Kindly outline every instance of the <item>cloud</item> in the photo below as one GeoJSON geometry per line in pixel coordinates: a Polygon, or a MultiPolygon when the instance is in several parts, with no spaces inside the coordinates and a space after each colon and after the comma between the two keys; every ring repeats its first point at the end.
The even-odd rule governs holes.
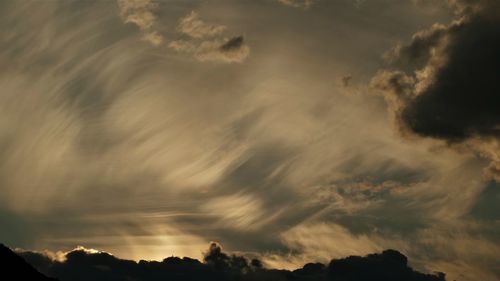
{"type": "Polygon", "coordinates": [[[237,36],[229,39],[218,47],[219,52],[226,61],[231,62],[243,62],[248,56],[250,52],[249,47],[245,45],[243,36],[237,36]]]}
{"type": "Polygon", "coordinates": [[[154,46],[159,46],[162,42],[164,40],[162,35],[159,34],[157,30],[155,30],[155,25],[157,18],[154,12],[158,4],[152,0],[118,0],[118,4],[121,16],[125,23],[130,23],[134,24],[142,30],[144,34],[142,40],[146,41],[150,43],[154,46]]]}
{"type": "MultiPolygon", "coordinates": [[[[182,39],[171,41],[168,45],[170,48],[178,52],[190,54],[201,61],[216,61],[230,63],[239,63],[245,60],[249,53],[249,47],[244,44],[243,36],[238,36],[227,39],[221,35],[228,28],[224,25],[208,23],[201,19],[198,12],[193,11],[179,19],[176,31],[187,36],[191,39],[182,39]]],[[[141,29],[143,33],[142,40],[148,42],[152,45],[157,47],[163,44],[165,40],[163,35],[161,35],[155,26],[157,18],[154,12],[159,5],[153,0],[118,0],[118,4],[121,16],[124,22],[134,24],[141,29]]]]}
{"type": "MultiPolygon", "coordinates": [[[[2,225],[18,224],[1,235],[17,246],[67,250],[78,244],[104,250],[125,258],[159,259],[171,254],[200,258],[200,250],[211,240],[223,241],[228,249],[258,253],[277,252],[284,257],[298,249],[285,243],[282,234],[313,217],[319,217],[324,223],[342,225],[320,237],[321,227],[310,227],[319,239],[337,247],[338,253],[347,252],[334,238],[353,234],[354,242],[344,244],[355,249],[371,238],[370,233],[383,228],[387,239],[404,239],[412,244],[416,237],[398,236],[417,231],[423,223],[438,225],[449,219],[462,219],[482,189],[480,162],[472,160],[470,154],[441,149],[430,150],[426,140],[416,144],[401,141],[387,124],[386,108],[378,96],[349,95],[336,79],[346,73],[356,73],[356,86],[360,85],[375,65],[369,58],[379,56],[379,48],[349,48],[346,59],[367,60],[359,63],[363,70],[352,68],[359,61],[349,61],[350,65],[324,64],[325,60],[344,61],[339,53],[345,37],[332,36],[333,30],[314,29],[318,22],[278,16],[282,22],[263,30],[265,22],[251,17],[227,18],[227,8],[243,7],[239,1],[233,1],[220,10],[203,4],[199,9],[201,19],[207,8],[225,24],[245,27],[260,51],[245,67],[224,67],[213,63],[200,64],[193,53],[177,53],[161,48],[147,51],[134,33],[141,31],[134,23],[123,25],[113,1],[36,1],[27,6],[13,1],[0,2],[1,41],[0,61],[9,67],[1,70],[0,121],[0,165],[1,215],[2,225]],[[291,25],[316,31],[285,36],[291,25]],[[324,38],[341,38],[331,45],[334,49],[326,53],[324,38]],[[395,180],[401,187],[384,189],[382,182],[395,180]],[[222,207],[241,212],[229,217],[222,207]],[[326,187],[322,195],[317,193],[317,186],[326,187]],[[230,204],[233,198],[241,205],[230,204]]],[[[231,40],[230,29],[215,37],[196,39],[175,30],[177,20],[192,10],[192,1],[175,1],[151,10],[171,27],[165,37],[186,41],[196,48],[203,41],[215,41],[208,49],[220,56],[220,47],[231,40]]],[[[366,30],[353,37],[367,43],[394,36],[366,25],[366,30]]],[[[355,18],[330,16],[343,11],[328,10],[321,14],[299,13],[325,22],[355,18]]],[[[479,230],[471,235],[478,240],[497,241],[496,235],[486,236],[479,230]]],[[[446,249],[456,246],[444,244],[433,254],[447,260],[446,249]]],[[[376,243],[377,249],[396,248],[413,258],[403,247],[376,243]]],[[[251,9],[263,9],[256,1],[243,1],[251,9]]],[[[400,21],[409,14],[399,15],[401,5],[396,5],[394,15],[400,21]]],[[[262,17],[277,15],[275,10],[266,10],[262,17]]],[[[464,261],[465,257],[457,255],[450,260],[464,261]]],[[[276,4],[273,9],[293,11],[276,4]]],[[[433,263],[423,253],[422,262],[433,263]]],[[[303,238],[317,237],[303,232],[303,238]]],[[[164,48],[172,41],[165,39],[164,48]]]]}
{"type": "Polygon", "coordinates": [[[498,51],[500,47],[500,7],[497,1],[450,1],[460,12],[460,18],[448,25],[435,25],[414,35],[410,44],[396,46],[387,56],[390,66],[379,72],[372,82],[375,86],[384,91],[399,128],[403,133],[442,140],[453,146],[470,148],[491,160],[491,164],[486,173],[492,178],[500,179],[500,151],[498,143],[500,139],[500,112],[497,107],[500,102],[500,86],[497,73],[500,66],[500,55],[498,51]]]}
{"type": "Polygon", "coordinates": [[[263,267],[262,262],[255,258],[251,259],[238,255],[225,253],[220,245],[212,242],[204,256],[203,262],[187,257],[181,258],[172,256],[164,259],[160,262],[142,260],[138,262],[120,259],[104,252],[92,252],[81,249],[76,249],[67,253],[64,261],[53,260],[39,253],[26,251],[17,252],[25,260],[45,275],[55,277],[62,281],[99,280],[169,280],[173,279],[192,280],[256,280],[337,280],[341,278],[354,281],[385,280],[444,281],[444,273],[426,274],[415,271],[409,267],[405,256],[394,250],[386,250],[381,253],[371,254],[364,257],[356,256],[331,260],[328,265],[317,263],[309,263],[296,270],[282,270],[270,269],[263,267]]]}
{"type": "Polygon", "coordinates": [[[252,196],[241,194],[234,194],[236,195],[224,196],[217,198],[211,199],[200,208],[206,213],[221,219],[215,224],[224,228],[234,228],[243,231],[247,231],[260,228],[272,219],[272,215],[267,217],[261,202],[252,196]]]}
{"type": "Polygon", "coordinates": [[[492,235],[496,235],[495,232],[498,228],[498,224],[482,224],[468,220],[463,220],[455,222],[449,222],[434,228],[428,228],[420,229],[417,233],[419,238],[410,252],[411,256],[419,255],[431,257],[432,261],[424,265],[427,270],[433,271],[435,270],[444,271],[448,273],[449,280],[473,280],[478,279],[492,281],[498,280],[498,276],[500,273],[498,266],[498,254],[500,247],[497,242],[489,241],[483,237],[477,237],[474,233],[481,229],[490,229],[492,235]],[[442,251],[442,256],[433,256],[435,250],[442,251]]]}
{"type": "MultiPolygon", "coordinates": [[[[363,215],[349,217],[348,220],[358,221],[371,230],[365,232],[351,231],[340,225],[318,221],[314,222],[307,222],[284,233],[282,237],[291,251],[280,255],[270,253],[260,256],[265,264],[275,267],[286,268],[294,268],[306,262],[325,262],[332,257],[339,259],[347,255],[365,255],[391,248],[398,249],[409,257],[409,264],[418,269],[430,272],[443,271],[448,276],[447,280],[475,280],[475,276],[482,276],[482,280],[495,281],[499,273],[497,265],[499,246],[494,242],[484,238],[488,236],[475,236],[478,231],[495,235],[498,223],[479,224],[471,220],[465,219],[438,221],[405,234],[396,234],[377,227],[370,227],[371,222],[363,215]]],[[[372,219],[379,220],[377,212],[368,212],[372,219]]],[[[392,207],[392,211],[402,216],[400,211],[392,207]]]]}
{"type": "Polygon", "coordinates": [[[154,46],[158,46],[162,44],[165,38],[156,31],[151,31],[146,33],[145,33],[141,39],[147,42],[148,42],[154,46]]]}
{"type": "Polygon", "coordinates": [[[346,75],[342,77],[341,76],[341,80],[342,86],[346,87],[350,86],[352,79],[353,78],[352,75],[346,75]]]}
{"type": "Polygon", "coordinates": [[[180,19],[179,24],[177,28],[179,32],[186,34],[191,37],[196,38],[213,37],[219,35],[226,30],[226,26],[217,24],[210,24],[205,22],[199,18],[199,14],[193,10],[191,13],[180,19]]]}
{"type": "Polygon", "coordinates": [[[324,261],[334,258],[339,258],[350,255],[362,255],[382,250],[376,239],[367,235],[354,235],[347,229],[339,225],[332,223],[311,223],[302,224],[294,227],[281,234],[283,241],[291,249],[298,253],[303,262],[307,260],[324,261]]]}
{"type": "Polygon", "coordinates": [[[280,3],[285,5],[297,8],[308,8],[313,4],[315,0],[278,0],[280,3]]]}
{"type": "Polygon", "coordinates": [[[179,20],[177,29],[180,33],[188,35],[189,39],[181,39],[175,40],[169,43],[170,48],[180,53],[188,54],[200,61],[204,61],[230,63],[241,63],[247,58],[250,52],[250,48],[245,44],[243,36],[237,36],[229,38],[224,37],[223,33],[227,28],[223,25],[213,24],[207,23],[200,19],[197,12],[193,11],[179,20]]]}
{"type": "Polygon", "coordinates": [[[219,47],[220,51],[225,53],[229,53],[235,51],[240,50],[244,44],[244,40],[243,36],[237,36],[230,39],[219,47]]]}
{"type": "Polygon", "coordinates": [[[230,63],[241,63],[247,58],[250,52],[250,48],[244,44],[243,36],[238,36],[236,37],[224,40],[219,39],[199,41],[185,40],[178,40],[172,41],[169,45],[170,48],[178,52],[192,55],[194,57],[200,61],[206,61],[230,63]]]}

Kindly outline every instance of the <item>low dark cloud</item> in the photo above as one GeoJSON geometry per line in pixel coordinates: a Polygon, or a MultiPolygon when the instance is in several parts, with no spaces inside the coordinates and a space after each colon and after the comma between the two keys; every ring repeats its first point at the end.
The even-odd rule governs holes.
{"type": "Polygon", "coordinates": [[[500,109],[500,86],[498,82],[498,71],[500,64],[500,21],[495,22],[478,17],[466,22],[451,26],[448,30],[447,35],[450,41],[445,48],[443,60],[447,60],[442,67],[438,67],[437,71],[430,85],[407,104],[401,115],[402,121],[414,132],[420,135],[446,139],[451,141],[462,140],[476,135],[500,137],[500,109]]]}
{"type": "Polygon", "coordinates": [[[411,43],[404,46],[398,46],[388,53],[389,67],[378,74],[373,81],[376,86],[385,91],[398,125],[406,133],[443,140],[450,144],[458,144],[472,141],[476,151],[493,160],[489,170],[493,177],[498,177],[498,162],[499,150],[496,144],[500,137],[500,88],[498,72],[500,65],[500,5],[493,1],[449,1],[461,17],[447,26],[437,24],[428,29],[415,34],[411,43]]]}
{"type": "MultiPolygon", "coordinates": [[[[417,281],[444,281],[446,276],[442,273],[430,274],[419,273],[408,266],[407,258],[396,250],[387,250],[381,253],[368,255],[364,257],[352,256],[342,259],[334,259],[327,265],[319,263],[308,263],[299,269],[291,271],[265,268],[259,259],[248,259],[242,256],[225,253],[220,245],[216,243],[212,243],[205,255],[203,262],[190,258],[169,257],[160,262],[142,260],[138,262],[119,259],[110,254],[102,252],[93,252],[82,249],[78,249],[65,254],[65,261],[56,261],[40,253],[25,251],[18,254],[45,275],[55,277],[62,281],[69,280],[73,281],[86,280],[187,280],[285,280],[334,280],[371,281],[375,280],[394,281],[398,280],[417,281]]],[[[1,261],[8,263],[11,260],[22,260],[6,248],[5,252],[12,253],[1,261]]],[[[50,280],[48,279],[35,279],[39,280],[50,280]]]]}

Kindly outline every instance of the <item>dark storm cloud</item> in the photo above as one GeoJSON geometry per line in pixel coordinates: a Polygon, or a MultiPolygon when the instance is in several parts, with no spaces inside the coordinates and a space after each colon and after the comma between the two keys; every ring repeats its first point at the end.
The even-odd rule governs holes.
{"type": "Polygon", "coordinates": [[[259,259],[248,259],[242,256],[225,253],[217,243],[212,243],[205,254],[203,262],[191,258],[167,257],[162,262],[141,260],[137,263],[133,261],[120,259],[103,252],[94,253],[81,249],[72,251],[66,254],[64,261],[51,260],[42,254],[33,252],[18,252],[26,261],[46,275],[55,277],[62,281],[69,280],[75,281],[82,280],[221,280],[317,280],[345,280],[360,281],[375,280],[394,281],[398,280],[419,281],[444,281],[446,276],[442,273],[430,274],[419,273],[408,266],[407,258],[396,250],[389,250],[363,257],[353,256],[341,259],[334,259],[327,265],[319,263],[308,263],[301,268],[293,271],[272,269],[265,268],[259,259]]]}
{"type": "Polygon", "coordinates": [[[498,82],[498,69],[500,69],[500,21],[493,21],[479,17],[449,28],[448,34],[450,42],[445,48],[445,54],[447,61],[443,67],[437,70],[434,80],[426,89],[407,104],[401,115],[402,121],[414,132],[420,135],[446,139],[452,141],[465,139],[476,135],[500,137],[500,109],[500,86],[498,82]]]}
{"type": "Polygon", "coordinates": [[[500,86],[498,82],[500,65],[500,5],[492,1],[450,1],[461,15],[460,19],[447,26],[437,25],[415,34],[411,43],[405,46],[398,46],[387,55],[391,66],[377,75],[372,82],[379,88],[386,91],[400,129],[424,137],[429,137],[444,140],[452,145],[473,139],[480,139],[482,144],[476,149],[494,161],[489,170],[492,175],[498,174],[498,147],[484,147],[489,140],[497,140],[500,136],[500,86]]]}

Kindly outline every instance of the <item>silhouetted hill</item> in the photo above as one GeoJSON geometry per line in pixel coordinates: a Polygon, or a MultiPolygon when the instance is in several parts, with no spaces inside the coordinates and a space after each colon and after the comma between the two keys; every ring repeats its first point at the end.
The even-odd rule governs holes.
{"type": "Polygon", "coordinates": [[[106,253],[90,253],[83,250],[75,250],[67,254],[64,262],[54,261],[41,254],[32,252],[23,252],[19,254],[41,272],[49,276],[53,276],[63,281],[166,281],[171,280],[196,281],[309,281],[444,281],[445,277],[443,273],[431,274],[419,273],[408,266],[406,257],[397,251],[393,250],[387,250],[381,253],[368,255],[364,257],[356,256],[333,260],[327,265],[319,263],[310,263],[299,269],[293,271],[270,269],[264,268],[258,259],[249,260],[244,257],[224,253],[218,245],[214,243],[210,247],[204,258],[203,262],[189,258],[169,257],[160,262],[156,261],[143,261],[138,262],[120,259],[106,253]]]}
{"type": "Polygon", "coordinates": [[[8,248],[2,244],[0,244],[0,261],[2,266],[0,273],[0,280],[15,280],[38,281],[58,281],[55,279],[49,278],[45,276],[39,272],[29,264],[22,258],[13,252],[8,248]]]}

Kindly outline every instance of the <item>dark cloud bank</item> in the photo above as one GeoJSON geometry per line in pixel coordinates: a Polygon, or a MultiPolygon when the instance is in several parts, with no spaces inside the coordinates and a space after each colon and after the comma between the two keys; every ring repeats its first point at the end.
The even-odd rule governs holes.
{"type": "Polygon", "coordinates": [[[488,172],[492,178],[500,179],[499,145],[500,137],[500,1],[485,0],[467,1],[450,1],[450,5],[455,9],[458,16],[457,20],[447,25],[436,24],[430,28],[416,33],[409,44],[397,46],[387,56],[390,65],[376,76],[373,81],[375,86],[385,91],[399,128],[406,133],[443,140],[452,145],[467,143],[484,156],[492,160],[488,172]]]}
{"type": "MultiPolygon", "coordinates": [[[[334,259],[327,265],[319,263],[308,263],[303,268],[292,271],[264,268],[261,262],[256,259],[250,260],[242,256],[225,254],[219,245],[213,243],[205,255],[203,262],[191,258],[167,257],[162,262],[152,261],[133,261],[119,259],[107,253],[90,253],[84,250],[75,250],[68,253],[64,262],[55,261],[43,254],[28,251],[18,252],[21,257],[43,274],[56,278],[61,281],[71,281],[90,280],[94,281],[167,280],[244,280],[253,281],[305,280],[374,281],[445,281],[444,273],[424,274],[413,270],[407,263],[407,257],[394,250],[387,250],[379,254],[372,254],[365,257],[353,256],[342,259],[334,259]]],[[[18,256],[4,246],[0,246],[1,259],[8,272],[20,277],[16,280],[54,280],[43,276],[37,272],[18,256]],[[13,264],[21,264],[22,266],[13,266],[13,264]],[[19,274],[31,274],[23,276],[19,274]]]]}

